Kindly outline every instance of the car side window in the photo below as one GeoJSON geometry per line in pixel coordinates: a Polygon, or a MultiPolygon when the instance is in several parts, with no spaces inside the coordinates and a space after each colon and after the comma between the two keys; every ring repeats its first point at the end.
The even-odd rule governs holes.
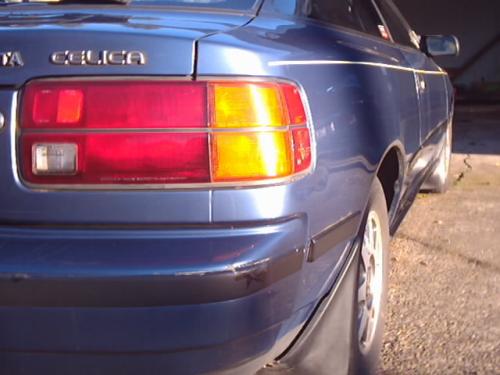
{"type": "Polygon", "coordinates": [[[387,0],[378,0],[377,4],[386,22],[393,39],[397,43],[415,48],[416,47],[411,37],[411,30],[407,22],[403,17],[395,5],[391,2],[387,0]]]}
{"type": "Polygon", "coordinates": [[[303,11],[307,17],[335,25],[342,26],[380,37],[382,36],[380,28],[383,24],[375,10],[370,0],[306,0],[303,4],[303,11]]]}
{"type": "Polygon", "coordinates": [[[356,29],[360,28],[359,22],[354,11],[354,9],[351,5],[349,0],[313,0],[309,1],[305,1],[304,8],[307,17],[317,20],[336,25],[356,29]]]}
{"type": "Polygon", "coordinates": [[[363,31],[369,34],[386,39],[388,39],[387,33],[384,33],[385,27],[380,17],[376,11],[373,4],[371,0],[353,0],[354,6],[355,11],[357,15],[363,31]]]}

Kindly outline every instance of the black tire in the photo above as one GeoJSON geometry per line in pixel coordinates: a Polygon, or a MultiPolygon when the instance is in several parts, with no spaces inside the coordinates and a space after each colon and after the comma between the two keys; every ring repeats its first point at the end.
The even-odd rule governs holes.
{"type": "Polygon", "coordinates": [[[447,128],[444,136],[443,145],[440,153],[438,162],[433,172],[426,181],[423,186],[422,190],[432,193],[441,194],[445,193],[448,190],[450,181],[449,176],[449,168],[451,161],[452,133],[452,127],[450,122],[447,128]]]}
{"type": "MultiPolygon", "coordinates": [[[[361,322],[359,318],[362,304],[358,300],[358,291],[362,282],[363,264],[361,248],[358,255],[358,274],[354,296],[354,318],[351,357],[352,362],[351,369],[353,374],[373,374],[377,373],[380,354],[383,341],[383,334],[387,296],[388,273],[389,267],[389,246],[390,240],[388,216],[386,201],[383,189],[380,181],[376,178],[372,186],[362,229],[360,234],[363,240],[370,214],[373,211],[378,218],[380,226],[381,257],[378,258],[382,267],[380,274],[381,286],[380,298],[374,298],[372,305],[378,300],[378,310],[377,317],[373,319],[374,323],[372,326],[369,342],[362,343],[362,339],[359,338],[361,322]]],[[[365,242],[363,241],[362,249],[365,242]]]]}

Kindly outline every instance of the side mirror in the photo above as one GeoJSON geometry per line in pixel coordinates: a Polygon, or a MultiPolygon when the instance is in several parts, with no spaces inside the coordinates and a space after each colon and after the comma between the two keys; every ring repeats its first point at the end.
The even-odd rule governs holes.
{"type": "Polygon", "coordinates": [[[431,35],[426,36],[422,36],[421,41],[421,48],[423,52],[431,56],[457,56],[460,51],[460,44],[458,40],[455,36],[431,35]]]}

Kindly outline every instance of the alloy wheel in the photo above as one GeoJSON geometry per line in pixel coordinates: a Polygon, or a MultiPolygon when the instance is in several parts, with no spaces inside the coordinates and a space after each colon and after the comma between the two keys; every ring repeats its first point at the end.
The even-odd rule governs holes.
{"type": "Polygon", "coordinates": [[[449,168],[451,155],[451,127],[448,127],[446,134],[445,143],[441,158],[438,165],[437,170],[439,177],[442,181],[446,181],[449,172],[449,168]]]}
{"type": "Polygon", "coordinates": [[[358,312],[357,316],[358,332],[358,340],[359,348],[362,353],[368,351],[375,335],[375,329],[379,319],[383,289],[383,243],[380,219],[375,211],[370,211],[365,228],[358,275],[358,285],[357,302],[358,312]]]}

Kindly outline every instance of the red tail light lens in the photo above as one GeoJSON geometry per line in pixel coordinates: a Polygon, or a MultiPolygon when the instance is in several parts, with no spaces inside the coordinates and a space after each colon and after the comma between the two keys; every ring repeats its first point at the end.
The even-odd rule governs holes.
{"type": "Polygon", "coordinates": [[[51,129],[77,128],[86,129],[131,129],[203,128],[207,126],[206,92],[207,93],[206,83],[159,81],[65,81],[55,80],[53,81],[36,81],[27,85],[23,100],[22,125],[24,129],[38,128],[51,129]]]}
{"type": "Polygon", "coordinates": [[[310,133],[302,100],[298,88],[292,84],[269,82],[185,82],[158,80],[97,80],[43,80],[31,82],[26,86],[22,100],[20,145],[23,177],[28,183],[39,185],[168,185],[173,184],[258,182],[291,176],[308,170],[312,163],[310,133]]]}

